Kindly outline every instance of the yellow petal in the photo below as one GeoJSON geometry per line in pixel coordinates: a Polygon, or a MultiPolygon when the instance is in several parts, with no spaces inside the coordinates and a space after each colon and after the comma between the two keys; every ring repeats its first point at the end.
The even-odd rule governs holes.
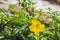
{"type": "Polygon", "coordinates": [[[34,32],[35,35],[37,35],[46,27],[38,21],[36,20],[31,20],[32,24],[33,25],[29,26],[30,31],[34,32]]]}
{"type": "Polygon", "coordinates": [[[32,26],[29,26],[30,31],[35,31],[36,29],[34,25],[30,25],[32,26]]]}
{"type": "Polygon", "coordinates": [[[31,21],[33,25],[40,24],[41,24],[39,21],[35,20],[31,20],[31,21]]]}

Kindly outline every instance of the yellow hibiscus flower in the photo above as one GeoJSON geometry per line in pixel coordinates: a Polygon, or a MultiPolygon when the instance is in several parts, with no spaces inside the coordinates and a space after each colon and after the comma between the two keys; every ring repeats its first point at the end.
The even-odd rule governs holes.
{"type": "Polygon", "coordinates": [[[29,27],[30,31],[34,32],[35,35],[37,35],[46,27],[37,20],[31,20],[32,23],[29,27]]]}

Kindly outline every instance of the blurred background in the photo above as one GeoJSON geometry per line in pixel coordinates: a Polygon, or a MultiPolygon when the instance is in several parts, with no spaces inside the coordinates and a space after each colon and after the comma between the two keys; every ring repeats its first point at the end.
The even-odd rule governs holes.
{"type": "MultiPolygon", "coordinates": [[[[60,5],[60,0],[34,0],[32,1],[37,3],[33,6],[35,6],[35,9],[39,10],[39,8],[45,10],[43,11],[47,11],[48,6],[49,7],[53,10],[51,11],[59,11],[60,13],[60,7],[59,3],[60,5]]],[[[0,8],[4,7],[5,8],[7,9],[8,5],[11,4],[16,4],[17,2],[17,0],[0,0],[0,1],[5,2],[4,4],[0,4],[0,8]]]]}

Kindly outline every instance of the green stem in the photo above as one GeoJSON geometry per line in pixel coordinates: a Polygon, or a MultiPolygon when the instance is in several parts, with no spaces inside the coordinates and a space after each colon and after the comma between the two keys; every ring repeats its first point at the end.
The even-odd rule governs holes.
{"type": "Polygon", "coordinates": [[[54,24],[55,28],[55,40],[59,40],[58,39],[57,27],[58,27],[57,22],[55,17],[58,17],[56,16],[52,16],[52,17],[54,20],[55,26],[54,24]]]}
{"type": "Polygon", "coordinates": [[[39,37],[36,39],[39,40],[39,37]]]}
{"type": "Polygon", "coordinates": [[[56,23],[55,30],[55,40],[58,40],[57,28],[57,24],[56,23]]]}
{"type": "Polygon", "coordinates": [[[36,40],[40,40],[39,37],[39,35],[35,36],[35,38],[36,40]]]}

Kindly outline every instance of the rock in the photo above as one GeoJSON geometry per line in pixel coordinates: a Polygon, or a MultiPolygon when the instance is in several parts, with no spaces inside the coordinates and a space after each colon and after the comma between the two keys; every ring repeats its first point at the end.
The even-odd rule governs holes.
{"type": "Polygon", "coordinates": [[[58,1],[56,2],[60,4],[60,0],[56,0],[58,1]]]}

